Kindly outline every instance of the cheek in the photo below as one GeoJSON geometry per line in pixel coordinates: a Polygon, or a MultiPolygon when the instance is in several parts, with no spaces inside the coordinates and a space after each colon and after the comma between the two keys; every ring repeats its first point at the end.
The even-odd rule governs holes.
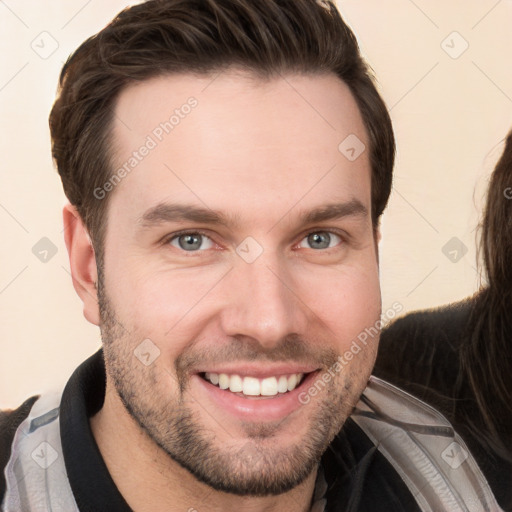
{"type": "Polygon", "coordinates": [[[377,265],[373,264],[364,270],[356,268],[345,268],[341,270],[326,269],[322,274],[310,279],[304,279],[301,286],[303,293],[304,300],[327,327],[331,337],[335,335],[336,348],[340,352],[345,351],[354,339],[366,337],[369,341],[368,331],[372,332],[374,341],[379,340],[375,333],[375,326],[381,315],[381,299],[377,265]]]}
{"type": "Polygon", "coordinates": [[[197,317],[199,311],[207,311],[213,296],[211,292],[225,273],[222,269],[193,268],[187,269],[175,269],[152,271],[146,267],[144,272],[139,272],[134,264],[133,268],[121,273],[120,266],[111,274],[109,295],[116,306],[116,312],[121,322],[127,326],[132,338],[143,339],[148,338],[157,342],[162,350],[179,353],[183,348],[178,341],[183,339],[185,343],[192,338],[201,327],[197,317]]]}
{"type": "MultiPolygon", "coordinates": [[[[162,270],[133,261],[110,268],[108,290],[120,320],[127,328],[134,343],[138,340],[151,339],[168,355],[181,353],[190,341],[200,336],[202,330],[206,329],[208,321],[217,314],[225,301],[219,299],[230,292],[222,281],[229,271],[229,266],[220,265],[162,270]]],[[[376,260],[361,254],[356,263],[337,268],[317,266],[291,268],[289,275],[293,290],[300,300],[310,321],[311,332],[298,334],[315,337],[324,328],[324,336],[332,340],[334,350],[342,353],[350,346],[351,342],[367,329],[374,326],[380,315],[380,292],[376,260]]]]}

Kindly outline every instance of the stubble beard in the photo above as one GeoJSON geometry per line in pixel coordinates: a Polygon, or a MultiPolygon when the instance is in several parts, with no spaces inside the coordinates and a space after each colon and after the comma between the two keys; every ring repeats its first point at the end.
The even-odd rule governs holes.
{"type": "MultiPolygon", "coordinates": [[[[142,431],[174,461],[187,470],[200,481],[216,490],[241,496],[261,497],[282,494],[300,485],[317,467],[323,454],[351,412],[359,396],[353,398],[352,381],[350,373],[336,388],[333,382],[322,390],[322,394],[303,407],[315,407],[308,420],[309,426],[301,442],[281,450],[278,443],[273,438],[279,431],[280,423],[249,423],[242,425],[247,437],[244,441],[235,440],[231,446],[219,443],[214,432],[203,427],[199,415],[186,406],[188,382],[177,371],[176,384],[177,396],[173,399],[168,396],[156,396],[161,378],[169,379],[170,374],[162,375],[156,364],[146,367],[139,362],[132,352],[138,344],[118,320],[114,309],[106,294],[99,274],[98,279],[98,297],[101,321],[101,331],[106,372],[126,410],[142,431]]],[[[219,423],[219,430],[224,437],[226,428],[219,423]]]]}

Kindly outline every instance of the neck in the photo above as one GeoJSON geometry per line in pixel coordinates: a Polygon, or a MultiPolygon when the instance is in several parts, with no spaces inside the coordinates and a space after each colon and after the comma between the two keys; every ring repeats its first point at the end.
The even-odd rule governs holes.
{"type": "Polygon", "coordinates": [[[197,479],[178,464],[153,441],[140,427],[126,410],[116,392],[107,385],[104,406],[90,421],[92,432],[110,474],[119,491],[132,509],[137,512],[180,511],[201,511],[218,512],[230,510],[257,512],[309,512],[315,485],[317,470],[313,471],[304,482],[295,488],[281,495],[264,497],[238,496],[215,490],[197,479]]]}

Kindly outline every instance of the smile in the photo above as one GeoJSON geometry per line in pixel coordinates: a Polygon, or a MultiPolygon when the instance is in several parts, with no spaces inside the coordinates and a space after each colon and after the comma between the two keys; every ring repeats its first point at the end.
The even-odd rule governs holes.
{"type": "Polygon", "coordinates": [[[206,372],[200,375],[210,383],[222,390],[227,390],[240,396],[251,397],[272,397],[278,395],[282,395],[292,391],[301,383],[304,378],[304,373],[295,373],[287,375],[272,376],[261,379],[256,377],[248,376],[242,377],[236,374],[216,373],[206,372]]]}

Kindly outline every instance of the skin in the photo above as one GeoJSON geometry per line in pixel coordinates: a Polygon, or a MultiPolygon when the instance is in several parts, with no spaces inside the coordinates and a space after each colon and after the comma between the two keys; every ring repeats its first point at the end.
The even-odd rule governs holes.
{"type": "Polygon", "coordinates": [[[348,87],[333,75],[288,75],[266,81],[232,69],[213,76],[178,75],[155,78],[124,89],[118,99],[113,129],[115,165],[121,166],[155,128],[193,95],[198,105],[110,193],[103,270],[99,276],[93,249],[78,214],[70,204],[64,208],[65,231],[74,285],[84,304],[84,317],[101,328],[107,369],[105,406],[90,420],[94,437],[117,487],[134,510],[281,511],[309,510],[320,456],[346,420],[367,383],[376,355],[377,343],[368,344],[310,402],[279,418],[262,415],[241,417],[214,402],[198,372],[223,367],[261,369],[276,364],[307,365],[322,375],[360,332],[379,320],[381,308],[376,242],[378,234],[371,222],[371,174],[367,150],[352,163],[337,148],[352,133],[368,146],[364,123],[348,87]],[[224,224],[178,218],[143,227],[142,216],[152,207],[165,203],[202,207],[227,216],[224,224]],[[341,203],[359,207],[338,218],[305,223],[301,215],[323,206],[341,203]],[[185,251],[174,234],[182,229],[206,234],[198,250],[185,251]],[[156,359],[146,366],[133,353],[146,338],[159,351],[156,359]],[[320,232],[328,247],[312,244],[308,234],[320,232]],[[238,246],[259,257],[249,263],[236,252],[238,246]],[[250,236],[258,246],[242,244],[250,236]]]}

